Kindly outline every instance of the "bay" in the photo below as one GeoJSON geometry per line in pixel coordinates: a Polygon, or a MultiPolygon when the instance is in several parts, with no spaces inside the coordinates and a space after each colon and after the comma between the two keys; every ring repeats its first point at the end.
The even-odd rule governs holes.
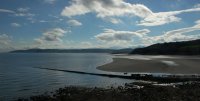
{"type": "Polygon", "coordinates": [[[117,86],[122,85],[126,83],[132,82],[132,80],[126,80],[118,78],[112,78],[96,76],[79,74],[69,73],[58,71],[52,71],[35,68],[32,67],[42,67],[47,68],[62,69],[78,71],[97,73],[111,73],[102,71],[96,69],[96,67],[112,62],[112,55],[103,53],[1,53],[0,56],[0,100],[8,100],[15,99],[19,97],[28,97],[28,96],[41,94],[47,91],[50,92],[61,87],[69,86],[73,86],[96,87],[100,87],[117,86]]]}

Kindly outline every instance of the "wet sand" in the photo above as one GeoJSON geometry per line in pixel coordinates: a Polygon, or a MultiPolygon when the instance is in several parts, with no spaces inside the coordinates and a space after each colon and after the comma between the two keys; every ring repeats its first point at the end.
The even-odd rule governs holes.
{"type": "Polygon", "coordinates": [[[97,69],[105,71],[118,72],[125,72],[144,73],[162,73],[179,74],[200,74],[200,58],[196,56],[172,56],[158,57],[160,56],[154,57],[150,56],[150,57],[143,56],[139,56],[139,59],[138,56],[129,56],[125,55],[127,56],[117,56],[113,58],[113,62],[111,63],[106,64],[102,66],[97,67],[97,69]]]}

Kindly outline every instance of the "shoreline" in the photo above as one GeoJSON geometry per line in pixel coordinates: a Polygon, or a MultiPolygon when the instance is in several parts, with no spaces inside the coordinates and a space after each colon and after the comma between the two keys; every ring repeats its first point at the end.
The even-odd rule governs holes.
{"type": "MultiPolygon", "coordinates": [[[[168,101],[184,101],[193,100],[191,101],[199,100],[200,93],[200,80],[195,81],[191,80],[186,80],[175,82],[166,82],[167,80],[178,81],[176,80],[171,80],[177,77],[172,77],[168,79],[167,77],[163,79],[164,78],[149,77],[155,79],[153,80],[149,80],[148,74],[146,78],[145,75],[142,81],[140,75],[138,78],[140,79],[139,82],[134,81],[131,83],[127,83],[124,85],[115,87],[109,86],[109,88],[89,87],[90,88],[85,87],[75,86],[67,86],[59,89],[53,92],[47,93],[40,95],[31,96],[28,98],[20,98],[16,101],[42,101],[40,100],[49,101],[77,101],[113,101],[111,100],[120,101],[134,101],[149,101],[161,101],[159,100],[168,101]],[[162,81],[164,80],[165,82],[159,82],[158,83],[158,79],[162,81]],[[153,81],[156,79],[157,81],[153,81]]],[[[199,70],[198,65],[200,59],[188,59],[166,58],[162,58],[158,57],[153,59],[149,59],[139,58],[141,59],[117,58],[113,58],[113,62],[97,67],[98,69],[103,67],[107,71],[114,71],[128,73],[131,71],[131,73],[136,70],[139,72],[149,72],[149,71],[153,73],[159,71],[157,72],[167,71],[168,74],[170,70],[166,69],[173,69],[175,75],[178,69],[180,73],[193,73],[195,71],[189,71],[187,66],[183,67],[183,64],[189,64],[190,68],[197,70],[199,70]],[[181,68],[186,68],[186,70],[179,70],[181,68]],[[177,63],[179,65],[173,65],[177,63]]],[[[97,75],[102,76],[102,74],[87,73],[79,71],[61,70],[57,69],[48,69],[50,70],[65,72],[76,73],[90,75],[97,75]]],[[[125,77],[130,74],[124,74],[125,77]]],[[[137,78],[137,74],[130,76],[135,76],[137,78]]],[[[42,69],[47,69],[49,68],[39,68],[42,69]]],[[[197,77],[199,78],[199,74],[197,77]]]]}
{"type": "Polygon", "coordinates": [[[157,76],[153,74],[130,74],[126,73],[126,75],[124,72],[124,75],[119,75],[109,74],[95,73],[85,72],[79,71],[65,70],[59,69],[43,68],[39,67],[35,67],[33,68],[42,69],[54,71],[66,72],[79,74],[86,75],[100,76],[104,77],[115,78],[128,79],[141,80],[157,82],[168,83],[179,82],[194,81],[200,81],[200,75],[193,75],[195,74],[189,75],[168,75],[164,74],[159,76],[157,76]]]}
{"type": "Polygon", "coordinates": [[[198,67],[200,62],[200,58],[195,57],[197,56],[191,57],[180,57],[162,56],[152,56],[150,59],[148,56],[132,55],[121,55],[119,56],[115,55],[112,62],[98,67],[96,68],[99,70],[110,72],[115,72],[134,73],[154,73],[163,74],[161,73],[168,74],[186,74],[184,75],[191,74],[200,74],[200,68],[198,67]]]}
{"type": "Polygon", "coordinates": [[[47,93],[40,95],[31,96],[27,98],[19,98],[15,101],[114,101],[142,101],[161,101],[159,100],[168,101],[186,101],[190,100],[192,101],[196,101],[200,100],[199,95],[200,97],[200,93],[198,93],[200,90],[200,82],[187,82],[176,84],[160,84],[149,82],[137,82],[133,83],[129,83],[122,86],[105,88],[91,87],[92,88],[82,87],[70,86],[62,88],[59,89],[53,92],[47,93]]]}

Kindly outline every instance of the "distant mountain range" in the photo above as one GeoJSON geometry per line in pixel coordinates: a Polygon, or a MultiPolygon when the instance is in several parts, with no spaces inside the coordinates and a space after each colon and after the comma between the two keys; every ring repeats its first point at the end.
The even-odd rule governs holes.
{"type": "Polygon", "coordinates": [[[126,49],[117,49],[119,50],[115,49],[35,49],[19,50],[12,51],[9,53],[111,53],[115,54],[124,53],[129,53],[134,49],[128,48],[126,49]]]}
{"type": "Polygon", "coordinates": [[[196,40],[188,41],[177,42],[161,43],[160,43],[152,45],[147,47],[142,48],[130,49],[132,48],[120,49],[36,49],[18,50],[12,51],[9,53],[104,53],[121,54],[128,53],[133,54],[150,55],[200,55],[200,39],[196,40]]]}
{"type": "Polygon", "coordinates": [[[200,55],[200,39],[196,40],[188,41],[179,42],[176,42],[162,43],[152,45],[147,47],[134,49],[131,53],[131,54],[135,54],[150,55],[200,55]]]}

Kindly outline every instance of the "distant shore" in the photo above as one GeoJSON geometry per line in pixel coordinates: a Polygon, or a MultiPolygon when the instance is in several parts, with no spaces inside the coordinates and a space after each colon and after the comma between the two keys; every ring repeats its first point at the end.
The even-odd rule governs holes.
{"type": "Polygon", "coordinates": [[[118,72],[126,72],[145,73],[161,73],[178,74],[200,74],[200,66],[199,68],[200,62],[200,58],[195,56],[178,56],[159,56],[155,57],[151,56],[147,56],[129,55],[123,56],[115,56],[112,63],[109,63],[102,66],[97,67],[97,69],[105,71],[118,72]]]}

